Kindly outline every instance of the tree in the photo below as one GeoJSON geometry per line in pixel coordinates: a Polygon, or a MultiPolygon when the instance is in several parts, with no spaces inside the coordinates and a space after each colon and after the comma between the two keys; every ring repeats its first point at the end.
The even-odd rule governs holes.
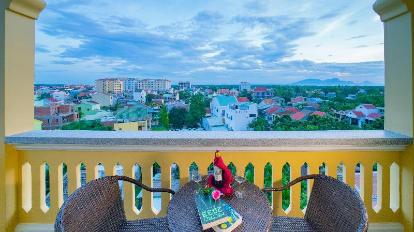
{"type": "Polygon", "coordinates": [[[255,131],[265,131],[269,130],[269,125],[266,119],[262,118],[263,117],[258,117],[249,124],[249,128],[251,128],[255,131]]]}
{"type": "Polygon", "coordinates": [[[164,104],[161,108],[160,113],[160,120],[161,126],[168,130],[170,127],[169,118],[167,109],[165,105],[164,104]]]}
{"type": "Polygon", "coordinates": [[[190,108],[186,119],[188,128],[195,128],[199,127],[199,122],[200,124],[201,120],[205,115],[205,105],[204,98],[202,94],[196,94],[191,97],[190,102],[190,108]]]}
{"type": "Polygon", "coordinates": [[[187,91],[180,91],[179,94],[179,99],[185,101],[187,104],[190,99],[191,97],[191,92],[187,91]]]}
{"type": "Polygon", "coordinates": [[[363,129],[366,130],[383,130],[384,128],[384,118],[380,118],[370,123],[366,123],[363,125],[363,129]]]}
{"type": "Polygon", "coordinates": [[[239,97],[247,97],[249,100],[250,101],[254,100],[253,99],[252,94],[245,89],[243,90],[239,93],[239,97]]]}
{"type": "Polygon", "coordinates": [[[188,113],[185,108],[172,108],[169,114],[169,118],[171,125],[174,129],[182,129],[184,126],[186,122],[186,118],[188,113]]]}
{"type": "Polygon", "coordinates": [[[156,96],[155,94],[149,94],[147,95],[146,96],[146,103],[147,105],[151,103],[154,98],[155,100],[156,96]]]}
{"type": "Polygon", "coordinates": [[[51,98],[51,94],[49,93],[42,93],[38,98],[38,100],[41,100],[51,98]]]}

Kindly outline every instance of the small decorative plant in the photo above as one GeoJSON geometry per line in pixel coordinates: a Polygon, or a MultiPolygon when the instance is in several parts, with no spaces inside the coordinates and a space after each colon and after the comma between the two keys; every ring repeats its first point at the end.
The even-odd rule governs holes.
{"type": "Polygon", "coordinates": [[[222,194],[219,190],[215,190],[217,189],[211,187],[205,186],[205,187],[200,189],[199,192],[201,194],[206,198],[212,197],[211,198],[216,201],[219,200],[222,194]]]}

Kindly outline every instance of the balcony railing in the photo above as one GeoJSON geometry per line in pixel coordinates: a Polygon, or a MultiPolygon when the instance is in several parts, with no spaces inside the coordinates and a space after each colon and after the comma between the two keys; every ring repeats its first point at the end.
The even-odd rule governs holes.
{"type": "MultiPolygon", "coordinates": [[[[200,148],[185,149],[175,148],[169,151],[166,147],[153,145],[153,149],[145,151],[121,145],[100,145],[100,138],[85,139],[85,144],[63,144],[57,145],[45,144],[46,137],[37,136],[38,141],[30,140],[30,136],[9,137],[7,142],[15,144],[8,146],[9,153],[18,157],[17,165],[18,175],[18,213],[19,223],[36,223],[53,224],[60,206],[64,202],[66,187],[69,195],[85,182],[106,175],[122,174],[138,179],[137,172],[139,166],[143,184],[153,186],[159,182],[154,177],[154,163],[158,164],[160,169],[159,179],[163,187],[172,187],[184,184],[189,181],[189,166],[196,164],[201,174],[206,174],[213,158],[214,148],[207,151],[200,148]],[[173,166],[178,166],[179,175],[171,170],[173,166]],[[95,140],[95,145],[89,144],[95,140]]],[[[357,189],[366,205],[370,223],[401,222],[400,183],[400,159],[402,152],[391,145],[387,148],[381,147],[376,150],[352,147],[342,151],[340,147],[328,149],[322,147],[307,151],[301,149],[300,139],[297,139],[297,151],[287,151],[271,149],[264,150],[258,146],[256,152],[253,147],[240,148],[236,151],[225,148],[222,154],[225,161],[234,165],[238,175],[244,175],[248,165],[253,171],[252,181],[261,188],[282,185],[282,179],[293,179],[305,174],[323,172],[328,175],[338,178],[357,189]]],[[[141,194],[135,193],[136,189],[128,184],[123,184],[124,204],[128,219],[133,219],[166,216],[170,195],[162,193],[160,199],[145,190],[141,194]],[[161,200],[159,212],[155,209],[161,200]],[[137,202],[142,200],[142,204],[137,202]]],[[[303,185],[296,185],[291,188],[289,193],[273,193],[271,201],[274,215],[285,215],[295,217],[303,217],[305,210],[303,202],[309,197],[312,181],[308,181],[307,191],[302,191],[303,185]]],[[[390,144],[405,146],[412,139],[400,138],[401,142],[391,139],[390,144]]],[[[56,143],[60,141],[56,136],[50,143],[56,143]]],[[[124,143],[128,143],[128,137],[125,133],[124,143]]],[[[368,139],[363,142],[369,144],[373,141],[368,139]]],[[[44,134],[48,132],[38,132],[44,134]]],[[[323,146],[323,141],[319,145],[323,146]]]]}

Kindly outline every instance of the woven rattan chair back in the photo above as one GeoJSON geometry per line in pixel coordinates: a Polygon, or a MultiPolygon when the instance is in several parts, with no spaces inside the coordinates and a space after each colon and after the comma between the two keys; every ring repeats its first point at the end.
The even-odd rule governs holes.
{"type": "Polygon", "coordinates": [[[120,196],[120,191],[117,178],[112,176],[90,181],[81,188],[77,189],[74,193],[70,195],[64,204],[58,216],[57,222],[55,226],[56,231],[72,232],[73,231],[105,231],[109,232],[118,231],[126,220],[122,200],[120,196]]]}
{"type": "Polygon", "coordinates": [[[343,182],[331,177],[323,175],[318,175],[315,179],[307,207],[311,210],[306,210],[305,218],[315,230],[320,231],[327,231],[344,232],[355,231],[362,232],[367,230],[367,215],[365,207],[358,193],[345,184],[343,182]]]}

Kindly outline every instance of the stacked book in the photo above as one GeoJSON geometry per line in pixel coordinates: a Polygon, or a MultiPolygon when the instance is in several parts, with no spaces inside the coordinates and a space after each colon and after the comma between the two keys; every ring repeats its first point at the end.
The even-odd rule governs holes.
{"type": "Polygon", "coordinates": [[[212,228],[217,232],[229,232],[233,230],[239,226],[242,222],[242,216],[235,211],[229,204],[222,200],[215,201],[209,196],[205,196],[202,194],[196,194],[195,197],[196,204],[201,223],[203,230],[207,229],[212,228]]]}

